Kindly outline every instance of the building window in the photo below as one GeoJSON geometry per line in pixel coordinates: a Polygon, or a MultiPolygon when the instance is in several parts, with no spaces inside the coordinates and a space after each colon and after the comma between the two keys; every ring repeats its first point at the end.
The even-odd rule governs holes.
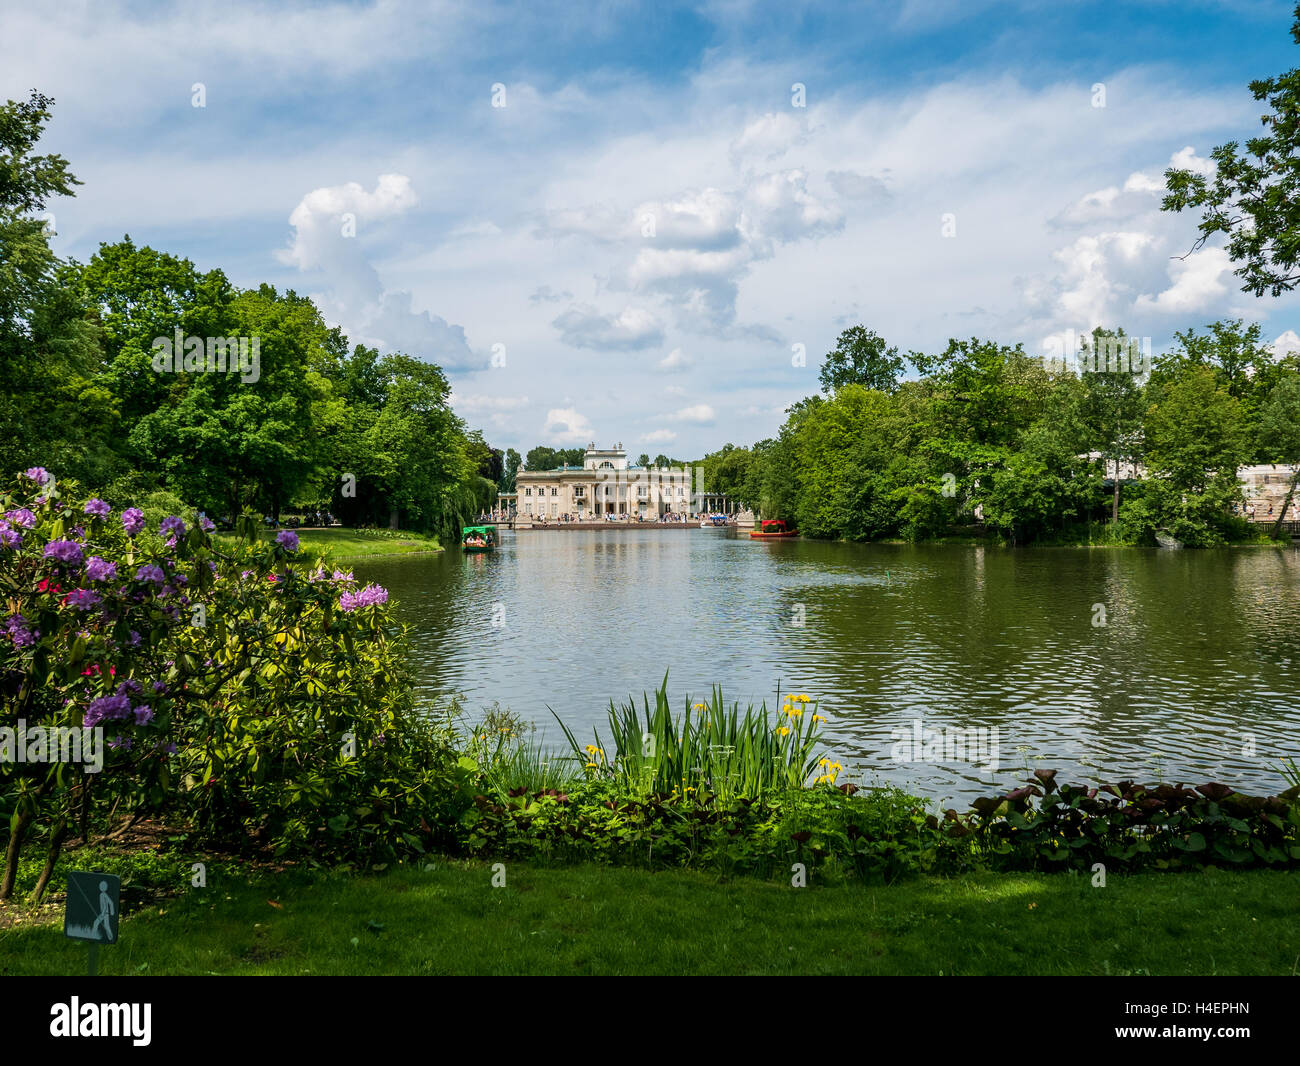
{"type": "Polygon", "coordinates": [[[551,496],[558,496],[558,487],[551,487],[551,496]]]}
{"type": "Polygon", "coordinates": [[[551,508],[551,516],[555,518],[558,514],[558,504],[552,501],[551,508]]]}
{"type": "Polygon", "coordinates": [[[525,505],[525,514],[532,516],[532,503],[528,501],[525,505]]]}
{"type": "Polygon", "coordinates": [[[530,486],[525,488],[525,496],[532,496],[532,487],[530,486]]]}

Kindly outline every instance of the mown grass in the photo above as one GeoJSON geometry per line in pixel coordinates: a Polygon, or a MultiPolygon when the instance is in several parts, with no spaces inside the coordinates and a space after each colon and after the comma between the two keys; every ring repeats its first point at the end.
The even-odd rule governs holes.
{"type": "MultiPolygon", "coordinates": [[[[551,868],[508,863],[505,887],[492,887],[493,867],[434,858],[423,868],[402,868],[365,876],[294,871],[260,877],[210,867],[207,888],[190,888],[187,877],[176,896],[142,904],[123,919],[119,943],[100,952],[101,974],[874,974],[1295,975],[1300,972],[1300,874],[1267,871],[1111,876],[1106,888],[1094,888],[1088,875],[977,874],[953,879],[926,879],[870,889],[854,882],[822,886],[813,870],[808,888],[748,879],[725,881],[696,872],[650,872],[595,866],[551,868]]],[[[27,925],[0,930],[0,975],[76,974],[85,971],[85,945],[63,939],[60,925],[27,925]]]]}
{"type": "MultiPolygon", "coordinates": [[[[340,528],[296,530],[300,543],[300,553],[306,558],[314,560],[327,557],[334,562],[345,562],[353,559],[439,551],[443,550],[438,538],[408,531],[380,532],[369,533],[361,530],[340,528]]],[[[272,541],[278,531],[262,531],[260,535],[263,540],[272,541]]],[[[238,542],[231,534],[223,534],[219,537],[233,547],[238,542]]]]}

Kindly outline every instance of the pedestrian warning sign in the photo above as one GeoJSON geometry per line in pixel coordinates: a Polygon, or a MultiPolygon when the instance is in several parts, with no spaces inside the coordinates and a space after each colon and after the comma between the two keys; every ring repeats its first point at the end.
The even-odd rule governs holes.
{"type": "Polygon", "coordinates": [[[110,874],[87,872],[73,872],[69,874],[64,932],[66,937],[98,943],[116,943],[118,934],[120,879],[110,874]]]}

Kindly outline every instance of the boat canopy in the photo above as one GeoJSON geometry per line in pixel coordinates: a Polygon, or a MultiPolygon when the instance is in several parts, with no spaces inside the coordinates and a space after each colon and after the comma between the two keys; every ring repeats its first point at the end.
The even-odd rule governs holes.
{"type": "Polygon", "coordinates": [[[761,525],[763,531],[770,531],[777,532],[786,530],[787,526],[786,521],[777,519],[775,520],[762,520],[761,525]]]}
{"type": "Polygon", "coordinates": [[[478,534],[487,537],[494,536],[496,530],[491,526],[464,526],[462,532],[462,540],[472,534],[478,534]]]}

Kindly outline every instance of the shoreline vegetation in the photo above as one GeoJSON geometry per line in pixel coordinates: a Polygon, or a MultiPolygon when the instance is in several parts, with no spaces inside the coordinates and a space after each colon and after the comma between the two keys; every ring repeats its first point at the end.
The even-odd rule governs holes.
{"type": "MultiPolygon", "coordinates": [[[[292,530],[299,538],[301,552],[305,558],[320,561],[351,562],[383,557],[436,553],[445,550],[437,536],[423,534],[413,531],[364,528],[315,528],[310,527],[292,530]]],[[[260,535],[262,540],[272,542],[277,531],[263,530],[260,535]]],[[[223,534],[218,537],[230,547],[238,543],[235,537],[223,534]]]]}

